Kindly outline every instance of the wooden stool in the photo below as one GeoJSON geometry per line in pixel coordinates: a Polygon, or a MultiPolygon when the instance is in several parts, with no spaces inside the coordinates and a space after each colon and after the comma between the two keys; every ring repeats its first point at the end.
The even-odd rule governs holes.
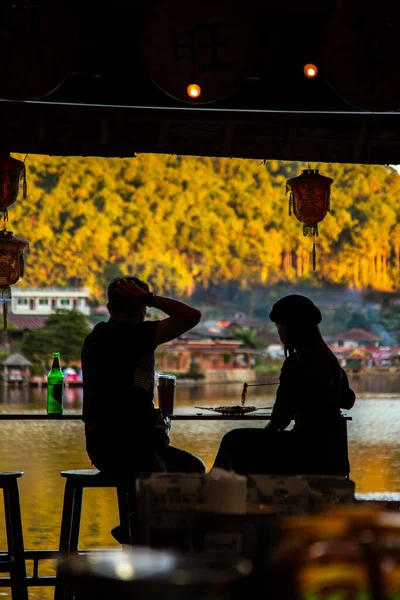
{"type": "Polygon", "coordinates": [[[6,553],[0,552],[0,573],[10,573],[10,583],[12,600],[28,600],[28,592],[25,562],[22,523],[17,479],[23,476],[23,472],[0,472],[0,487],[3,491],[7,542],[8,548],[6,553]]]}
{"type": "MultiPolygon", "coordinates": [[[[78,551],[82,507],[83,489],[89,488],[115,487],[117,492],[120,523],[127,527],[131,545],[133,541],[133,534],[131,530],[129,515],[133,512],[135,496],[134,491],[134,484],[132,480],[123,481],[106,475],[95,469],[73,470],[61,472],[61,476],[66,478],[60,535],[59,550],[64,556],[77,553],[78,551]]],[[[57,579],[54,599],[59,600],[70,597],[63,585],[57,579]]]]}

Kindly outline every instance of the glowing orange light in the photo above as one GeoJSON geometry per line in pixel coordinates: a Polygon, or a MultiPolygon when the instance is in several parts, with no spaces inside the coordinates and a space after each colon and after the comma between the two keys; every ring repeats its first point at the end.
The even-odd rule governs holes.
{"type": "Polygon", "coordinates": [[[187,93],[189,97],[194,98],[198,98],[201,94],[201,89],[199,85],[195,84],[191,84],[187,86],[187,93]]]}
{"type": "Polygon", "coordinates": [[[318,73],[318,69],[316,65],[309,63],[305,65],[304,66],[303,71],[305,76],[308,78],[314,78],[316,77],[318,73]]]}

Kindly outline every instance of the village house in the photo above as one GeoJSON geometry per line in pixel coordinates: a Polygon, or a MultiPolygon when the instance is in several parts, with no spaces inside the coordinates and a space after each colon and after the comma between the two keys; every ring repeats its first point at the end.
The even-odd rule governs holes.
{"type": "Polygon", "coordinates": [[[57,309],[76,310],[86,315],[90,315],[90,308],[88,302],[90,291],[86,288],[39,288],[35,289],[29,288],[21,288],[15,287],[13,291],[11,303],[11,312],[13,315],[26,316],[47,316],[54,313],[57,309]]]}
{"type": "Polygon", "coordinates": [[[360,328],[353,328],[342,333],[333,338],[332,348],[337,347],[343,349],[361,348],[370,347],[378,348],[381,341],[380,337],[365,330],[360,328]]]}
{"type": "Polygon", "coordinates": [[[184,374],[195,373],[201,374],[206,380],[219,380],[223,377],[232,381],[255,380],[254,357],[257,351],[243,347],[243,341],[229,339],[197,338],[193,336],[179,338],[163,345],[156,355],[156,367],[158,371],[172,372],[184,374]]]}
{"type": "Polygon", "coordinates": [[[360,347],[361,348],[355,348],[348,351],[344,354],[344,366],[347,368],[352,370],[356,372],[361,370],[363,367],[367,366],[370,355],[366,352],[366,350],[360,347]]]}
{"type": "MultiPolygon", "coordinates": [[[[9,323],[17,328],[21,332],[40,329],[44,326],[49,315],[53,314],[57,309],[72,310],[78,311],[86,315],[90,315],[90,309],[88,302],[90,291],[86,288],[39,288],[35,289],[29,288],[21,288],[15,287],[13,290],[10,311],[8,318],[9,323]]],[[[12,337],[18,337],[18,333],[14,332],[12,337]]]]}
{"type": "Polygon", "coordinates": [[[20,354],[16,353],[11,355],[1,362],[1,367],[2,365],[1,381],[4,386],[15,385],[21,385],[23,386],[28,385],[30,380],[32,363],[20,354]]]}

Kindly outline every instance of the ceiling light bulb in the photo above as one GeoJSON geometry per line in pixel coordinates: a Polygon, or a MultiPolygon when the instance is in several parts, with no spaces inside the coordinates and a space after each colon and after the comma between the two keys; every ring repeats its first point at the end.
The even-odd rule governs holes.
{"type": "Polygon", "coordinates": [[[306,63],[308,64],[305,64],[303,69],[304,75],[308,78],[314,78],[316,77],[318,73],[318,69],[317,66],[311,63],[306,63]]]}
{"type": "Polygon", "coordinates": [[[194,99],[199,97],[201,94],[201,89],[199,85],[195,84],[191,84],[187,86],[187,93],[189,97],[194,99]]]}

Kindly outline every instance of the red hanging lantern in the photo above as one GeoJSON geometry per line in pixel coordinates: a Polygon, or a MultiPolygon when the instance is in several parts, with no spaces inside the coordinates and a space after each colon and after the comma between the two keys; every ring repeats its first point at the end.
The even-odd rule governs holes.
{"type": "Polygon", "coordinates": [[[13,158],[7,153],[0,153],[0,219],[3,219],[3,223],[4,229],[8,218],[8,207],[12,205],[17,199],[21,177],[23,180],[23,196],[25,199],[27,190],[26,185],[26,178],[25,163],[19,160],[13,158]]]}
{"type": "Polygon", "coordinates": [[[7,330],[7,307],[11,300],[11,290],[10,286],[18,282],[19,278],[24,276],[24,252],[28,245],[27,241],[21,238],[15,237],[11,231],[0,231],[0,300],[3,304],[3,318],[4,330],[7,330]]]}
{"type": "Polygon", "coordinates": [[[317,169],[307,169],[303,170],[302,174],[294,178],[288,180],[286,186],[286,192],[290,191],[289,202],[289,217],[293,213],[299,221],[303,223],[303,232],[304,236],[313,237],[313,270],[316,266],[315,239],[318,235],[318,223],[322,221],[330,209],[330,187],[334,179],[320,175],[317,169]]]}

